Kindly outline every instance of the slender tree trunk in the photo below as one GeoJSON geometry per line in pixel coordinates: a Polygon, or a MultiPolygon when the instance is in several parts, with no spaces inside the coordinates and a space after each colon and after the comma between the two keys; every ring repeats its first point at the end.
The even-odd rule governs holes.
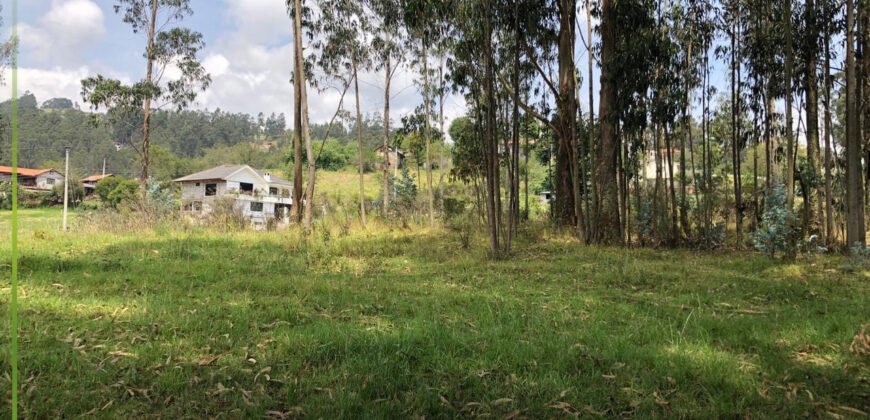
{"type": "Polygon", "coordinates": [[[491,251],[494,256],[498,256],[500,252],[499,241],[499,219],[497,202],[499,194],[498,169],[499,171],[496,131],[496,105],[495,98],[493,53],[490,2],[487,1],[484,8],[484,50],[486,111],[485,156],[485,166],[487,186],[486,190],[487,214],[491,251]]]}
{"type": "Polygon", "coordinates": [[[668,191],[671,203],[670,207],[671,217],[671,230],[670,234],[672,247],[679,242],[678,215],[678,205],[676,198],[675,180],[676,176],[673,163],[673,148],[671,138],[671,134],[667,124],[664,125],[665,139],[665,155],[667,160],[668,170],[668,191]]]}
{"type": "Polygon", "coordinates": [[[599,106],[599,117],[601,134],[600,153],[596,156],[597,160],[595,175],[597,185],[600,190],[599,196],[601,209],[596,225],[595,242],[606,244],[621,244],[621,223],[618,210],[618,193],[616,181],[616,156],[619,150],[615,124],[613,118],[613,108],[617,102],[616,81],[608,69],[609,63],[615,59],[617,38],[618,31],[615,0],[602,0],[602,12],[601,35],[602,39],[601,58],[603,69],[601,76],[601,86],[599,106]]]}
{"type": "Polygon", "coordinates": [[[793,57],[791,18],[792,5],[791,0],[786,0],[785,4],[784,23],[784,28],[786,40],[785,51],[785,92],[786,106],[785,110],[787,154],[786,175],[787,201],[787,207],[789,211],[793,211],[794,201],[794,187],[795,163],[793,121],[793,91],[792,87],[793,57]]]}
{"type": "Polygon", "coordinates": [[[824,90],[825,100],[824,120],[825,150],[824,173],[825,220],[823,238],[826,246],[831,246],[835,243],[833,205],[833,186],[832,163],[832,146],[831,141],[832,131],[831,93],[833,81],[830,72],[830,45],[831,41],[830,24],[827,20],[830,19],[830,11],[826,9],[825,14],[826,17],[824,47],[824,90]]]}
{"type": "MultiPolygon", "coordinates": [[[[810,176],[806,183],[814,183],[820,171],[819,160],[820,153],[819,146],[818,111],[818,81],[816,72],[818,51],[817,45],[819,36],[816,7],[814,0],[806,0],[805,11],[806,17],[807,37],[809,41],[804,47],[804,53],[806,57],[805,75],[804,80],[805,84],[804,88],[806,101],[806,126],[807,158],[810,176]]],[[[809,200],[805,205],[808,210],[809,214],[805,231],[809,232],[813,231],[811,224],[816,219],[813,213],[813,202],[816,198],[817,185],[808,185],[810,191],[806,194],[809,200]]],[[[818,215],[821,219],[821,199],[818,200],[819,210],[818,215]]],[[[819,221],[819,227],[823,224],[819,221]]]]}
{"type": "Polygon", "coordinates": [[[576,0],[558,0],[559,31],[558,38],[558,71],[559,75],[558,92],[556,96],[557,113],[556,122],[556,150],[555,199],[553,204],[554,222],[559,227],[576,226],[577,208],[575,204],[574,184],[574,177],[577,173],[573,161],[577,154],[573,152],[575,131],[576,107],[574,83],[575,72],[573,57],[575,10],[576,0]]]}
{"type": "Polygon", "coordinates": [[[576,75],[574,59],[574,48],[576,12],[576,0],[560,0],[560,28],[559,49],[560,53],[559,66],[559,109],[560,113],[559,120],[562,131],[561,136],[569,149],[567,156],[570,160],[568,167],[570,172],[571,196],[570,202],[573,206],[573,221],[579,238],[583,239],[585,235],[583,219],[584,220],[581,197],[579,160],[576,136],[576,118],[577,112],[576,89],[576,75]]]}
{"type": "MultiPolygon", "coordinates": [[[[691,65],[692,53],[692,45],[691,41],[687,47],[685,83],[686,85],[683,109],[683,123],[686,131],[685,135],[680,137],[680,204],[680,222],[682,226],[682,230],[685,237],[691,237],[691,227],[688,216],[689,210],[687,199],[686,154],[686,137],[688,137],[689,150],[692,148],[692,133],[691,120],[688,114],[688,109],[690,105],[690,90],[689,69],[691,65]]],[[[694,161],[694,153],[690,150],[692,161],[694,161]]],[[[694,172],[694,162],[692,169],[694,172]]]]}
{"type": "Polygon", "coordinates": [[[428,46],[424,46],[423,53],[424,91],[424,102],[425,114],[424,123],[425,121],[424,134],[425,144],[427,184],[428,188],[427,194],[428,200],[429,222],[430,226],[434,226],[435,222],[434,203],[433,177],[432,170],[431,149],[430,126],[430,91],[428,69],[428,46]]]}
{"type": "Polygon", "coordinates": [[[847,245],[850,249],[856,243],[864,246],[866,242],[864,224],[863,193],[862,147],[858,122],[858,111],[857,84],[855,60],[855,31],[854,0],[846,0],[846,104],[847,108],[846,117],[846,169],[847,245]]]}
{"type": "Polygon", "coordinates": [[[303,228],[305,232],[310,232],[312,228],[316,169],[316,163],[310,131],[307,101],[307,87],[305,81],[305,77],[303,63],[304,59],[302,43],[301,14],[302,7],[301,0],[294,0],[295,9],[297,12],[295,15],[295,34],[298,34],[295,44],[297,59],[297,73],[300,81],[299,85],[302,125],[302,131],[304,136],[306,151],[308,157],[306,186],[304,202],[300,203],[304,209],[303,224],[303,228]]]}
{"type": "Polygon", "coordinates": [[[731,103],[732,121],[732,128],[731,132],[732,140],[732,163],[733,179],[735,202],[735,212],[736,232],[738,247],[742,242],[743,223],[742,182],[740,174],[741,164],[740,151],[741,149],[739,139],[741,135],[739,130],[740,124],[740,107],[739,78],[737,74],[739,70],[740,63],[738,59],[738,50],[739,48],[737,44],[739,23],[739,10],[734,11],[731,35],[731,91],[732,99],[731,103]]]}
{"type": "Polygon", "coordinates": [[[439,122],[442,139],[441,145],[439,148],[439,187],[440,197],[443,207],[443,186],[445,175],[445,166],[444,153],[446,145],[446,139],[444,111],[445,85],[445,81],[443,76],[444,66],[444,55],[440,54],[439,73],[439,122]]]}
{"type": "Polygon", "coordinates": [[[365,202],[364,179],[364,152],[362,138],[362,120],[360,108],[360,98],[358,80],[358,70],[355,56],[351,54],[352,69],[354,82],[356,107],[356,119],[358,147],[359,192],[361,225],[365,227],[367,223],[365,202]]]}
{"type": "Polygon", "coordinates": [[[384,60],[385,71],[384,115],[383,122],[384,129],[383,148],[384,161],[383,170],[383,209],[384,215],[389,214],[390,206],[390,200],[391,192],[389,174],[391,162],[389,157],[390,121],[390,87],[392,75],[391,58],[388,53],[384,60]]]}
{"type": "MultiPolygon", "coordinates": [[[[581,155],[583,159],[587,158],[586,154],[588,154],[589,162],[595,162],[594,152],[595,148],[594,133],[594,101],[593,78],[593,71],[592,28],[591,9],[590,0],[586,0],[587,41],[588,87],[589,105],[588,128],[588,153],[581,155]]],[[[586,218],[587,236],[593,218],[593,210],[590,206],[589,200],[590,192],[595,195],[595,188],[589,188],[585,178],[583,182],[583,187],[586,191],[584,195],[586,210],[586,218]]],[[[594,218],[598,220],[597,209],[597,204],[596,206],[594,218]]],[[[593,202],[597,203],[597,199],[593,197],[593,202]]],[[[590,239],[586,237],[587,243],[590,239]]]]}
{"type": "MultiPolygon", "coordinates": [[[[295,13],[293,34],[294,42],[294,129],[293,137],[294,155],[294,167],[291,214],[291,220],[301,224],[303,213],[303,176],[302,163],[303,159],[302,148],[303,141],[302,106],[302,89],[305,79],[302,56],[301,11],[300,1],[295,1],[294,6],[295,13]]],[[[308,155],[310,159],[313,155],[308,155]]]]}
{"type": "MultiPolygon", "coordinates": [[[[151,108],[151,94],[145,96],[143,107],[143,113],[144,117],[143,121],[142,160],[142,165],[140,177],[141,195],[144,201],[147,197],[147,184],[149,176],[150,154],[150,130],[151,108]]],[[[150,85],[153,80],[153,66],[155,58],[155,47],[156,25],[158,6],[158,0],[151,0],[151,15],[149,23],[148,38],[146,72],[146,84],[150,85]]]]}

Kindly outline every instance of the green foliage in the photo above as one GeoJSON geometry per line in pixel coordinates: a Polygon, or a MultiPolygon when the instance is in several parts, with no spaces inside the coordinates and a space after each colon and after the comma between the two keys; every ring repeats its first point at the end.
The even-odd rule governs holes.
{"type": "Polygon", "coordinates": [[[12,205],[12,187],[11,182],[0,181],[0,210],[7,210],[11,209],[12,205]]]}
{"type": "Polygon", "coordinates": [[[762,218],[761,226],[754,233],[752,237],[755,248],[768,254],[769,258],[774,258],[777,252],[789,254],[796,252],[795,243],[796,228],[794,226],[794,215],[787,207],[785,187],[781,184],[776,186],[766,196],[766,208],[762,218]]]}
{"type": "Polygon", "coordinates": [[[95,191],[103,203],[113,208],[117,208],[123,202],[135,201],[138,197],[140,186],[138,181],[115,176],[101,179],[95,186],[95,191]]]}
{"type": "Polygon", "coordinates": [[[468,117],[461,117],[454,120],[449,127],[449,132],[454,144],[453,148],[451,149],[453,166],[451,169],[451,176],[464,182],[468,183],[483,176],[484,158],[483,141],[479,138],[477,130],[472,119],[468,117]]]}

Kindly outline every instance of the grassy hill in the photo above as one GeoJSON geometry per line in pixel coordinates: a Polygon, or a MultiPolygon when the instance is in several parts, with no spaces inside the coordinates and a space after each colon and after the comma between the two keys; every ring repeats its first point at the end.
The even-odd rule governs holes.
{"type": "MultiPolygon", "coordinates": [[[[536,226],[524,230],[509,261],[486,259],[484,237],[476,238],[471,250],[461,250],[454,235],[440,229],[404,231],[371,226],[369,230],[304,239],[294,232],[244,232],[219,235],[208,230],[167,228],[110,234],[78,224],[71,233],[58,232],[59,210],[22,210],[21,253],[21,360],[22,414],[24,418],[89,417],[178,417],[287,418],[462,417],[483,416],[543,418],[572,416],[749,417],[864,416],[870,411],[870,359],[848,351],[851,340],[870,313],[870,279],[867,272],[842,273],[840,256],[793,263],[772,262],[755,253],[711,253],[586,247],[536,226]]],[[[0,340],[9,343],[9,320],[2,316],[0,340]]],[[[0,231],[9,232],[9,212],[0,213],[0,231]]],[[[9,261],[8,240],[0,243],[2,261],[9,261]]],[[[0,416],[8,416],[8,392],[0,405],[0,416]]],[[[9,367],[8,345],[4,345],[0,363],[9,367]]],[[[9,376],[0,376],[0,388],[9,389],[9,376]]],[[[0,298],[7,305],[10,290],[3,286],[0,298]]]]}

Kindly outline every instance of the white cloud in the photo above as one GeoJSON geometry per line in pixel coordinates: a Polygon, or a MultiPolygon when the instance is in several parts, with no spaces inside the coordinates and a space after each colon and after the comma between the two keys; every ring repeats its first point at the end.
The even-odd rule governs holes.
{"type": "Polygon", "coordinates": [[[34,58],[37,62],[54,66],[68,66],[85,65],[81,62],[84,51],[105,35],[104,16],[100,7],[91,0],[53,0],[50,9],[39,20],[38,26],[22,23],[19,27],[22,51],[32,53],[30,57],[34,58]]]}
{"type": "MultiPolygon", "coordinates": [[[[40,103],[46,100],[56,97],[65,97],[81,104],[80,85],[81,79],[88,77],[90,72],[87,66],[72,70],[58,69],[18,68],[18,74],[19,96],[27,91],[32,92],[40,103]]],[[[4,89],[0,89],[0,100],[8,100],[11,96],[11,89],[7,85],[4,89]]],[[[9,82],[11,78],[10,70],[6,69],[4,73],[4,80],[9,82]]]]}

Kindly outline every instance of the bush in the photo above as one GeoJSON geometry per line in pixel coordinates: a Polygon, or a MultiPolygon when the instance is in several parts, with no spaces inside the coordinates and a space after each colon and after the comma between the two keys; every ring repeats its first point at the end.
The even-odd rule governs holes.
{"type": "Polygon", "coordinates": [[[113,176],[105,178],[97,183],[95,187],[95,191],[103,203],[113,208],[117,208],[122,202],[134,202],[138,197],[140,187],[138,181],[113,176]]]}
{"type": "Polygon", "coordinates": [[[767,206],[760,227],[752,236],[755,248],[768,254],[771,259],[775,258],[776,252],[782,252],[792,256],[796,251],[796,237],[797,231],[794,227],[794,215],[787,206],[786,191],[783,185],[777,185],[767,195],[766,202],[767,206]]]}

